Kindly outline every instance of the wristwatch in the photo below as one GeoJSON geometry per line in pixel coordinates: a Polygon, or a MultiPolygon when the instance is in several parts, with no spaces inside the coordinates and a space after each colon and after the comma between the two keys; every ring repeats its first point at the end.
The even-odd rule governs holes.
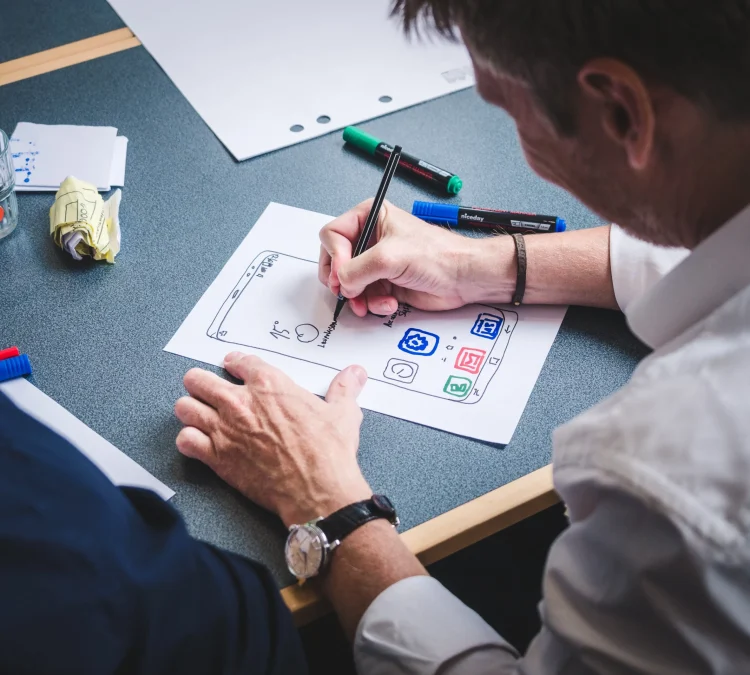
{"type": "Polygon", "coordinates": [[[400,524],[395,508],[389,499],[383,495],[373,495],[370,499],[358,502],[342,508],[327,517],[320,517],[301,525],[291,525],[285,547],[285,556],[289,571],[299,579],[303,580],[319,575],[329,562],[331,552],[340,545],[341,541],[359,527],[372,520],[386,518],[395,528],[400,524]]]}

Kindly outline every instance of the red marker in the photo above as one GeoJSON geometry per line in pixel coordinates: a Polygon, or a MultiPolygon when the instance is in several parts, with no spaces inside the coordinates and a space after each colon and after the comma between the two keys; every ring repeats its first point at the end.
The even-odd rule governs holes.
{"type": "Polygon", "coordinates": [[[0,350],[0,361],[14,357],[20,356],[20,352],[18,347],[14,346],[6,349],[0,350]]]}

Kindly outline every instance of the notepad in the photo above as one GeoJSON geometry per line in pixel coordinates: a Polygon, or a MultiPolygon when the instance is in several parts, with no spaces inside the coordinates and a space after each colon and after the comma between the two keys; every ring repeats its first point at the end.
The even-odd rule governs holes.
{"type": "Polygon", "coordinates": [[[126,157],[128,138],[117,137],[117,128],[67,125],[47,125],[22,122],[17,125],[10,139],[10,145],[16,176],[16,191],[57,191],[64,180],[71,175],[94,185],[100,191],[109,191],[112,186],[124,186],[126,157]]]}
{"type": "Polygon", "coordinates": [[[166,351],[220,366],[226,354],[233,350],[258,355],[316,394],[323,395],[337,372],[353,363],[365,367],[369,380],[358,401],[365,408],[458,434],[498,443],[509,443],[567,310],[558,306],[511,306],[494,303],[471,304],[450,312],[426,312],[402,303],[392,315],[357,317],[346,307],[335,324],[332,319],[337,298],[317,280],[319,231],[332,217],[275,203],[271,203],[167,345],[166,351]]]}

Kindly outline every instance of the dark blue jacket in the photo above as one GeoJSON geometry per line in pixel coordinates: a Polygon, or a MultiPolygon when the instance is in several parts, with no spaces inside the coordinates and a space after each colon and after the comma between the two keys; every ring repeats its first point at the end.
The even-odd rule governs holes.
{"type": "Polygon", "coordinates": [[[115,487],[87,458],[62,438],[19,410],[0,393],[0,673],[18,675],[131,673],[135,674],[306,673],[299,638],[273,579],[262,566],[191,538],[176,511],[149,490],[115,487]]]}

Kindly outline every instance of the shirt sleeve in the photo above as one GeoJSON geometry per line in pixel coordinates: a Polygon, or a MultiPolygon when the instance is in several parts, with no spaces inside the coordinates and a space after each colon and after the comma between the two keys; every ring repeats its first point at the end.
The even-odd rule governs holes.
{"type": "Polygon", "coordinates": [[[615,297],[621,310],[626,312],[632,301],[641,296],[666,274],[684,259],[689,253],[688,249],[660,247],[638,239],[627,233],[617,225],[612,225],[610,231],[610,263],[615,297]]]}
{"type": "Polygon", "coordinates": [[[455,597],[435,579],[423,575],[401,580],[381,593],[370,606],[360,621],[354,642],[354,654],[358,672],[362,675],[424,675],[438,673],[449,675],[481,675],[486,672],[501,673],[503,665],[512,666],[519,655],[512,647],[472,610],[455,597]]]}
{"type": "Polygon", "coordinates": [[[739,568],[717,564],[708,567],[692,554],[679,529],[664,515],[609,482],[599,471],[563,468],[576,486],[571,503],[574,521],[552,546],[547,563],[541,609],[542,628],[522,657],[472,611],[429,576],[406,579],[387,589],[374,601],[361,620],[355,640],[355,658],[360,675],[511,675],[558,675],[564,673],[586,675],[636,672],[656,675],[668,671],[689,674],[703,672],[718,672],[725,657],[727,636],[732,636],[736,645],[747,644],[747,631],[730,619],[750,613],[748,597],[732,591],[739,568]]]}

